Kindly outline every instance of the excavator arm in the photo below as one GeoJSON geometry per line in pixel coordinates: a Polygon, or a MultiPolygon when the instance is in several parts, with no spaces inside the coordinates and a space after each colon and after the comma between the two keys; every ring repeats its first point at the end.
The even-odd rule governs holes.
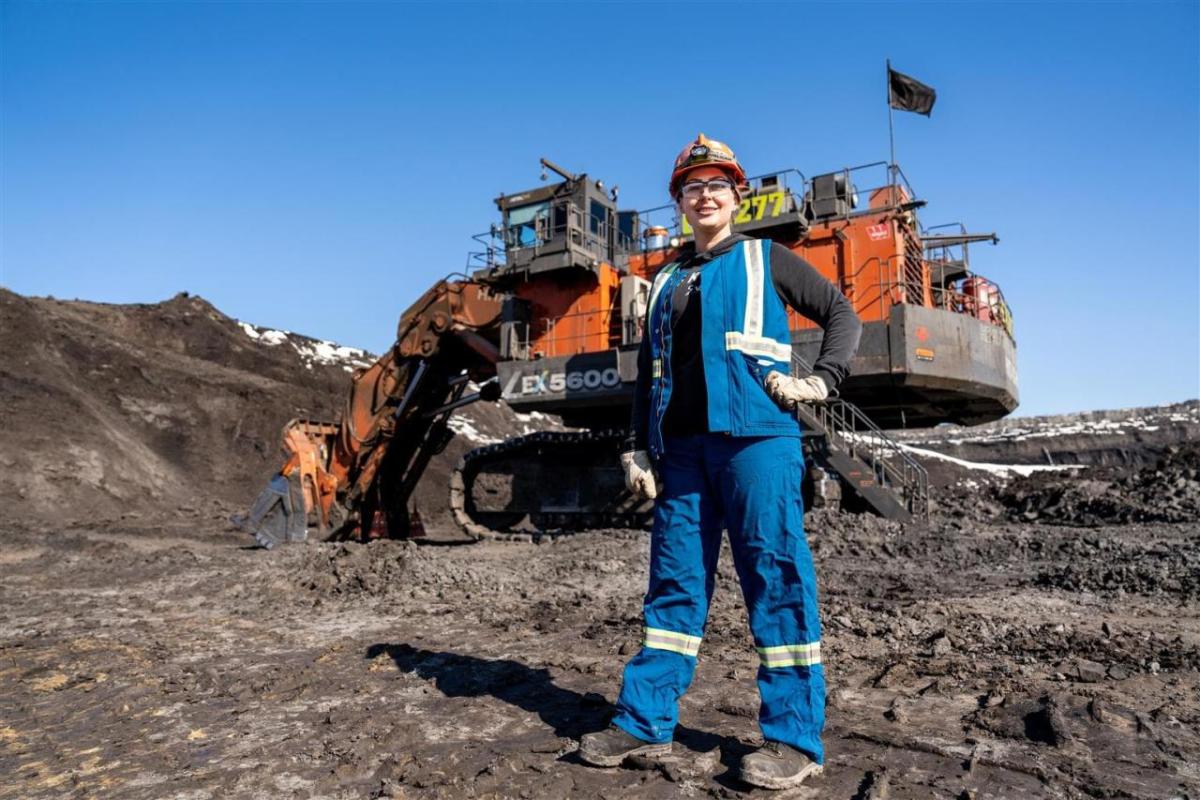
{"type": "Polygon", "coordinates": [[[468,280],[446,280],[436,283],[401,316],[394,346],[373,364],[354,373],[341,417],[336,423],[294,419],[283,430],[283,466],[257,498],[249,513],[232,520],[268,549],[285,542],[305,541],[310,527],[329,538],[405,538],[413,533],[407,502],[431,457],[442,450],[453,436],[447,424],[452,411],[481,399],[495,401],[501,394],[495,375],[503,301],[485,285],[468,280]],[[481,385],[477,393],[466,393],[471,380],[481,385]]]}

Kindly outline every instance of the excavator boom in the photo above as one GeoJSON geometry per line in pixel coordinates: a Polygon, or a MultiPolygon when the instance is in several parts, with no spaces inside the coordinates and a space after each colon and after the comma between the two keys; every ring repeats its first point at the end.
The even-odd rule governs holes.
{"type": "Polygon", "coordinates": [[[335,423],[296,419],[283,428],[284,464],[256,500],[249,513],[233,520],[268,550],[281,542],[304,541],[309,527],[335,537],[409,536],[412,527],[406,503],[430,458],[444,447],[452,435],[445,424],[453,410],[480,399],[497,400],[500,393],[494,378],[499,352],[497,343],[503,300],[483,284],[465,279],[460,281],[442,280],[429,289],[400,318],[395,346],[368,367],[355,371],[340,419],[335,423]],[[466,394],[470,380],[482,385],[478,392],[466,394]]]}

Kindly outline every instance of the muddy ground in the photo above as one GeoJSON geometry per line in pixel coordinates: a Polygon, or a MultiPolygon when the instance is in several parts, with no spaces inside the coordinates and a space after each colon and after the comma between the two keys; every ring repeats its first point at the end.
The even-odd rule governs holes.
{"type": "MultiPolygon", "coordinates": [[[[305,545],[264,552],[226,524],[227,514],[258,491],[255,469],[269,471],[276,427],[309,374],[322,379],[302,403],[316,414],[335,392],[338,364],[302,363],[284,346],[264,344],[194,297],[148,307],[107,307],[8,296],[0,330],[0,379],[9,401],[0,416],[0,774],[0,798],[364,798],[368,797],[633,798],[677,797],[916,798],[1198,798],[1200,791],[1200,458],[1194,426],[1130,446],[1136,458],[1096,458],[1098,469],[1010,478],[985,470],[941,471],[936,515],[911,526],[817,510],[806,518],[822,591],[823,652],[829,683],[826,774],[789,793],[752,792],[735,780],[737,760],[756,744],[755,655],[728,552],[692,690],[685,699],[672,757],[600,771],[581,764],[574,753],[579,735],[605,726],[624,663],[638,647],[650,538],[641,530],[600,531],[536,543],[466,543],[433,512],[429,542],[305,545]],[[248,461],[229,473],[221,467],[240,454],[248,461]]],[[[525,422],[484,410],[463,436],[520,431],[525,422]]],[[[443,465],[435,465],[422,498],[436,503],[443,465]]],[[[1068,450],[1101,452],[1081,438],[1075,431],[1068,450]]]]}
{"type": "MultiPolygon", "coordinates": [[[[0,798],[67,797],[174,798],[261,797],[756,797],[735,779],[736,760],[756,744],[755,656],[727,553],[694,687],[685,700],[672,758],[608,771],[583,766],[573,754],[580,734],[604,726],[625,659],[637,649],[649,540],[643,531],[600,531],[547,543],[310,544],[271,552],[251,549],[217,519],[202,515],[138,525],[0,530],[4,579],[0,595],[0,798]]],[[[823,651],[829,679],[828,771],[787,796],[847,798],[1198,797],[1200,790],[1200,530],[1194,522],[1081,527],[942,519],[910,526],[817,512],[808,521],[823,592],[823,651]]]]}

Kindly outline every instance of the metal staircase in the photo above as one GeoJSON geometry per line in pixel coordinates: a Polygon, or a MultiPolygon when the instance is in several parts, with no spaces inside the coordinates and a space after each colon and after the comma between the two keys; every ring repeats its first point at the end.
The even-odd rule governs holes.
{"type": "MultiPolygon", "coordinates": [[[[834,473],[880,515],[886,518],[907,521],[928,515],[929,505],[928,475],[923,467],[852,403],[831,397],[822,404],[799,404],[797,414],[809,434],[813,457],[820,467],[834,473]]],[[[793,355],[794,374],[810,374],[812,369],[799,358],[793,355]]]]}

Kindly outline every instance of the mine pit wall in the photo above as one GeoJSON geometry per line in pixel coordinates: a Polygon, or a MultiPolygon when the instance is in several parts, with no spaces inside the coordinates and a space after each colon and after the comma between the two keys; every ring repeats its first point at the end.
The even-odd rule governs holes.
{"type": "Polygon", "coordinates": [[[1038,417],[1011,418],[977,427],[944,426],[930,430],[890,431],[891,435],[903,443],[970,461],[1001,464],[1076,464],[1100,466],[1144,466],[1152,463],[1167,452],[1168,448],[1200,439],[1200,400],[1191,400],[1183,403],[1155,407],[1087,412],[1038,417]]]}

